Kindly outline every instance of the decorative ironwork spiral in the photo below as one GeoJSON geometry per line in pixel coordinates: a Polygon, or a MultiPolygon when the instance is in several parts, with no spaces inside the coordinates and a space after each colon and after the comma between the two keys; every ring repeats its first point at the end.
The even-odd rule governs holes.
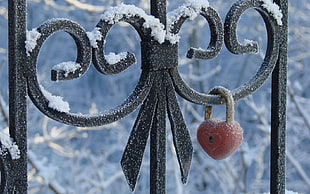
{"type": "MultiPolygon", "coordinates": [[[[253,8],[259,12],[265,22],[268,36],[267,50],[264,59],[255,75],[247,82],[232,91],[233,97],[235,101],[253,93],[265,82],[273,70],[278,56],[278,35],[279,25],[272,12],[264,6],[265,0],[239,0],[231,8],[225,18],[224,27],[216,10],[207,4],[198,5],[189,3],[172,12],[168,13],[167,18],[168,23],[166,27],[155,17],[147,14],[142,10],[134,6],[122,5],[107,10],[95,28],[100,34],[100,39],[95,40],[95,46],[90,40],[85,30],[77,23],[67,19],[53,19],[46,22],[35,29],[39,34],[34,48],[28,52],[28,70],[24,73],[28,83],[28,95],[39,110],[49,117],[66,124],[78,126],[97,126],[111,123],[124,117],[132,112],[141,105],[140,111],[134,125],[121,161],[122,167],[131,189],[134,189],[139,172],[149,132],[156,121],[156,115],[160,111],[167,112],[171,125],[175,147],[181,170],[182,182],[186,182],[191,163],[192,147],[190,136],[177,101],[175,92],[185,99],[193,103],[204,105],[222,104],[225,102],[219,96],[200,93],[189,87],[181,77],[178,71],[178,35],[183,23],[194,15],[189,15],[187,11],[203,16],[209,24],[211,37],[208,48],[204,50],[195,48],[190,48],[187,55],[189,58],[206,60],[216,57],[220,52],[224,41],[228,50],[235,54],[245,54],[257,52],[258,47],[256,43],[252,42],[243,45],[239,43],[236,31],[239,19],[246,10],[253,8]],[[109,75],[120,73],[136,61],[134,54],[128,52],[121,60],[114,64],[109,64],[105,56],[104,49],[105,38],[111,27],[120,22],[129,23],[138,33],[141,39],[142,60],[141,64],[142,72],[138,83],[133,91],[121,104],[110,110],[96,114],[78,114],[53,108],[49,105],[51,101],[46,92],[40,85],[37,78],[37,59],[41,48],[45,41],[56,32],[63,31],[67,33],[74,39],[77,49],[77,57],[75,62],[77,66],[74,70],[56,69],[51,70],[52,80],[57,81],[65,81],[78,78],[85,74],[92,62],[100,73],[109,75]],[[130,7],[131,12],[126,11],[130,7]]],[[[1,168],[1,189],[6,176],[1,168]]]]}
{"type": "MultiPolygon", "coordinates": [[[[117,20],[114,24],[107,20],[101,19],[95,28],[99,28],[102,35],[102,40],[97,40],[98,48],[91,48],[90,41],[85,31],[79,24],[67,19],[52,19],[39,26],[36,30],[41,34],[37,40],[35,48],[30,52],[29,61],[31,65],[26,75],[28,80],[29,95],[36,106],[44,113],[48,116],[64,123],[79,126],[84,126],[103,125],[122,118],[137,108],[144,100],[152,85],[155,73],[153,71],[159,69],[168,69],[172,78],[176,91],[184,98],[191,102],[199,104],[223,104],[219,96],[203,94],[193,90],[182,79],[177,70],[177,57],[178,42],[173,44],[166,40],[164,43],[160,43],[152,37],[150,35],[151,28],[143,26],[145,19],[138,15],[118,13],[123,16],[117,20]],[[48,38],[58,31],[63,31],[69,33],[76,43],[77,49],[77,55],[76,62],[81,66],[73,72],[66,72],[63,70],[52,70],[52,80],[57,81],[69,80],[78,78],[85,74],[89,67],[91,60],[98,71],[104,74],[116,74],[121,72],[135,62],[134,54],[127,52],[127,56],[116,64],[108,64],[104,55],[104,41],[107,34],[113,25],[121,21],[126,22],[133,26],[141,37],[142,47],[160,47],[162,44],[165,50],[173,50],[170,57],[173,64],[158,64],[158,67],[145,67],[153,65],[145,62],[144,56],[142,56],[143,70],[139,82],[133,92],[122,104],[111,110],[95,115],[86,115],[82,116],[78,114],[61,112],[51,108],[48,105],[49,100],[43,95],[38,82],[36,68],[38,55],[41,47],[48,38]]],[[[236,31],[239,18],[247,9],[254,8],[262,15],[266,25],[268,36],[268,43],[265,57],[259,69],[251,79],[238,88],[233,90],[234,101],[236,101],[256,91],[270,75],[275,65],[278,52],[277,35],[278,26],[271,12],[261,5],[265,2],[257,0],[255,1],[243,0],[235,3],[227,14],[223,30],[221,20],[216,10],[208,5],[207,9],[203,7],[197,12],[201,15],[208,21],[210,28],[211,39],[207,50],[190,48],[187,56],[190,58],[207,60],[216,57],[220,52],[223,42],[223,36],[225,40],[225,44],[229,51],[235,54],[246,54],[256,52],[258,47],[256,41],[243,45],[238,42],[236,31]]],[[[182,25],[189,16],[184,13],[180,10],[174,10],[180,14],[178,18],[167,18],[172,20],[168,28],[167,33],[177,36],[182,25]]],[[[183,7],[197,11],[194,7],[188,5],[183,7]]]]}

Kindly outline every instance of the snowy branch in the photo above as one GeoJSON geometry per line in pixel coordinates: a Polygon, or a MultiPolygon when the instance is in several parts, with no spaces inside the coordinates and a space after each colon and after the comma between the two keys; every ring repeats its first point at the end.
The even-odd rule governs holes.
{"type": "Polygon", "coordinates": [[[299,113],[308,129],[310,129],[310,125],[309,116],[306,114],[298,101],[295,96],[290,85],[288,85],[288,93],[292,101],[296,108],[296,109],[299,113]]]}
{"type": "Polygon", "coordinates": [[[103,10],[107,9],[103,6],[99,6],[85,3],[80,2],[82,1],[74,0],[63,0],[65,1],[69,4],[77,8],[88,12],[95,13],[101,13],[105,11],[103,10]]]}
{"type": "Polygon", "coordinates": [[[292,154],[290,151],[286,151],[286,155],[288,160],[294,167],[298,173],[304,181],[309,189],[310,189],[310,180],[302,166],[296,159],[292,154]]]}

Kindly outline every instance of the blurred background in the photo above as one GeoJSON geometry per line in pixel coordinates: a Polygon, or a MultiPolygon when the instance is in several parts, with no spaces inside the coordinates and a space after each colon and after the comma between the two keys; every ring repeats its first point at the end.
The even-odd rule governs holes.
{"type": "MultiPolygon", "coordinates": [[[[29,99],[28,106],[29,193],[73,193],[97,194],[106,193],[131,193],[121,170],[120,160],[138,111],[136,111],[125,118],[111,124],[100,127],[88,128],[73,127],[51,120],[38,111],[29,99]]],[[[242,146],[233,156],[221,161],[212,160],[200,147],[196,138],[196,131],[203,118],[203,106],[194,104],[178,98],[185,120],[190,131],[194,149],[193,159],[187,185],[182,185],[179,168],[173,144],[169,122],[167,122],[167,193],[187,194],[218,193],[261,193],[269,191],[270,151],[270,109],[271,88],[269,79],[257,92],[235,103],[235,118],[244,129],[244,140],[242,146]]],[[[38,78],[42,86],[54,95],[61,96],[70,104],[71,112],[94,113],[107,110],[119,104],[131,93],[138,81],[140,73],[140,39],[136,31],[125,22],[113,26],[106,39],[105,53],[129,51],[135,53],[138,63],[118,75],[108,76],[101,74],[92,66],[84,76],[79,79],[61,82],[53,82],[50,78],[50,70],[56,64],[67,61],[74,61],[76,57],[76,46],[74,40],[65,32],[58,32],[49,38],[42,47],[38,60],[38,78]]],[[[310,2],[306,0],[289,1],[288,67],[287,142],[287,189],[300,193],[310,193],[310,152],[309,148],[310,142],[310,27],[309,18],[310,2]]],[[[215,86],[221,85],[230,89],[234,89],[240,86],[253,76],[265,56],[267,37],[265,25],[259,13],[253,9],[246,11],[240,20],[237,31],[239,40],[249,39],[259,42],[259,52],[255,54],[237,56],[230,53],[224,46],[219,56],[211,60],[203,61],[186,59],[186,53],[190,46],[207,48],[210,38],[210,32],[208,24],[204,18],[200,16],[192,21],[187,20],[180,30],[179,55],[179,70],[183,79],[193,88],[200,92],[206,93],[215,86]]],[[[28,0],[27,15],[28,31],[51,18],[67,18],[77,22],[89,32],[93,30],[100,19],[102,13],[108,8],[122,4],[133,4],[149,13],[149,0],[28,0]]],[[[0,131],[8,133],[8,91],[7,0],[0,0],[0,120],[0,131]]],[[[144,156],[140,175],[134,194],[144,194],[149,192],[149,149],[147,148],[144,156]]],[[[223,21],[234,0],[209,0],[210,5],[218,11],[223,21]]],[[[225,119],[225,106],[215,106],[214,117],[225,119]]],[[[182,1],[168,1],[168,12],[185,3],[182,1]]]]}

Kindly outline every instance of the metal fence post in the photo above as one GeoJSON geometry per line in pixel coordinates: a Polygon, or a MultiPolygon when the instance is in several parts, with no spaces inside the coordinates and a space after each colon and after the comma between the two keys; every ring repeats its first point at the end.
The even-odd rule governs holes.
{"type": "MultiPolygon", "coordinates": [[[[150,132],[150,152],[151,156],[150,161],[150,193],[157,194],[165,193],[166,183],[166,119],[167,103],[165,99],[167,95],[163,94],[158,94],[158,101],[157,116],[154,118],[155,120],[150,132]]],[[[158,18],[162,24],[166,27],[166,0],[150,0],[151,5],[150,10],[151,8],[151,14],[158,18]]],[[[166,90],[163,84],[157,83],[161,85],[159,89],[163,91],[166,90]]],[[[164,83],[164,77],[160,80],[164,83]]]]}
{"type": "Polygon", "coordinates": [[[20,151],[20,158],[16,160],[11,160],[11,165],[6,178],[6,185],[4,193],[27,193],[27,121],[27,109],[26,104],[27,88],[26,79],[24,75],[26,70],[24,68],[27,63],[25,54],[26,24],[26,1],[24,0],[13,1],[9,0],[8,2],[9,18],[8,16],[9,22],[8,28],[9,40],[9,87],[9,126],[10,134],[16,143],[20,151]]]}
{"type": "Polygon", "coordinates": [[[270,156],[271,160],[270,164],[271,168],[270,173],[270,192],[273,194],[279,194],[285,193],[286,171],[286,115],[287,81],[287,47],[288,25],[288,4],[287,0],[274,0],[278,4],[282,11],[283,17],[282,21],[283,23],[279,31],[280,35],[280,39],[279,53],[277,63],[272,75],[271,118],[271,154],[270,156]]]}
{"type": "MultiPolygon", "coordinates": [[[[27,110],[26,101],[27,95],[41,112],[53,119],[69,125],[80,126],[98,126],[110,123],[125,117],[141,105],[140,110],[128,140],[121,162],[122,168],[131,190],[135,189],[147,140],[150,135],[150,194],[161,194],[166,192],[166,120],[167,115],[170,122],[174,145],[178,159],[182,182],[186,183],[191,163],[193,149],[190,136],[177,101],[176,93],[190,102],[202,105],[224,104],[219,96],[200,93],[189,87],[181,77],[178,71],[178,42],[169,38],[177,36],[182,25],[190,16],[183,10],[176,10],[177,17],[169,17],[166,11],[166,0],[150,0],[151,6],[151,15],[159,19],[155,26],[156,30],[164,33],[164,39],[158,40],[152,34],[152,27],[143,24],[146,20],[144,14],[133,15],[126,13],[119,14],[117,19],[113,18],[102,18],[95,28],[103,35],[101,39],[96,40],[97,48],[92,47],[86,32],[79,24],[67,19],[51,19],[35,29],[40,34],[32,51],[26,52],[25,44],[27,23],[26,18],[26,0],[8,0],[9,22],[9,121],[10,135],[16,143],[20,151],[20,159],[13,160],[7,156],[0,155],[0,161],[1,179],[0,192],[7,193],[27,193],[27,110]],[[103,46],[106,35],[112,26],[119,21],[127,22],[137,30],[141,38],[142,62],[142,73],[138,84],[130,96],[120,105],[108,111],[92,115],[83,115],[68,112],[49,107],[49,100],[44,94],[38,83],[36,72],[36,61],[41,47],[46,39],[57,31],[64,31],[70,34],[77,44],[78,55],[76,61],[81,67],[73,72],[65,72],[65,70],[52,70],[52,81],[75,79],[86,73],[91,61],[100,73],[107,74],[116,74],[122,72],[135,61],[134,55],[129,53],[116,64],[109,64],[105,59],[103,46]]],[[[285,193],[285,187],[286,92],[287,82],[287,30],[288,0],[273,0],[278,4],[283,15],[281,26],[269,10],[263,5],[267,1],[256,0],[239,0],[230,9],[225,19],[224,26],[216,10],[208,5],[187,4],[180,9],[189,9],[204,17],[209,24],[211,37],[208,49],[189,48],[187,58],[207,60],[216,57],[220,52],[224,42],[229,51],[235,54],[246,54],[257,51],[257,45],[254,41],[243,45],[238,42],[236,30],[238,21],[246,9],[255,8],[262,16],[266,24],[268,36],[268,46],[266,55],[258,71],[248,82],[232,91],[233,98],[236,101],[256,91],[268,78],[272,73],[271,138],[271,152],[270,189],[271,193],[285,193]]]]}

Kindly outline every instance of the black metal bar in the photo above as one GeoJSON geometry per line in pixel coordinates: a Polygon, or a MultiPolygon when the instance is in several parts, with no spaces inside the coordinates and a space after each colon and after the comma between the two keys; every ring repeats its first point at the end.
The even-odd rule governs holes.
{"type": "Polygon", "coordinates": [[[150,138],[150,152],[151,156],[150,161],[150,193],[155,194],[164,194],[166,187],[165,188],[166,182],[166,113],[167,109],[166,94],[166,89],[164,85],[164,79],[163,72],[161,72],[157,80],[158,87],[156,88],[157,92],[157,96],[154,98],[158,98],[158,101],[156,109],[155,116],[151,130],[150,138]]]}
{"type": "Polygon", "coordinates": [[[286,115],[287,81],[287,46],[288,24],[288,4],[287,0],[275,0],[275,3],[277,3],[282,11],[283,16],[282,19],[282,24],[279,31],[280,33],[280,40],[278,60],[275,68],[272,75],[272,82],[271,119],[271,150],[270,191],[271,194],[281,194],[285,192],[286,158],[286,115]]]}
{"type": "MultiPolygon", "coordinates": [[[[155,194],[162,194],[166,193],[166,157],[166,110],[167,112],[166,92],[164,92],[166,89],[164,85],[164,74],[163,72],[159,74],[158,83],[154,84],[158,84],[157,91],[157,96],[154,98],[158,98],[158,101],[156,109],[156,113],[154,118],[150,136],[150,152],[151,156],[150,161],[150,193],[155,194]]],[[[151,14],[160,20],[161,23],[166,27],[166,0],[151,0],[151,14]]],[[[143,56],[147,58],[151,61],[148,65],[150,68],[156,61],[152,61],[150,55],[143,56]]],[[[159,58],[159,54],[157,51],[155,54],[159,58]]],[[[169,63],[164,65],[170,65],[169,63]]]]}
{"type": "Polygon", "coordinates": [[[151,14],[160,20],[160,22],[166,26],[166,0],[152,0],[150,1],[151,3],[151,14]]]}
{"type": "Polygon", "coordinates": [[[9,55],[8,54],[9,62],[9,124],[10,134],[16,143],[20,151],[20,158],[16,160],[12,160],[12,165],[6,181],[6,187],[4,191],[6,193],[27,193],[27,121],[26,92],[26,80],[24,76],[25,71],[24,66],[26,62],[25,48],[26,32],[26,0],[20,0],[16,1],[8,0],[9,19],[8,23],[9,55]]]}

